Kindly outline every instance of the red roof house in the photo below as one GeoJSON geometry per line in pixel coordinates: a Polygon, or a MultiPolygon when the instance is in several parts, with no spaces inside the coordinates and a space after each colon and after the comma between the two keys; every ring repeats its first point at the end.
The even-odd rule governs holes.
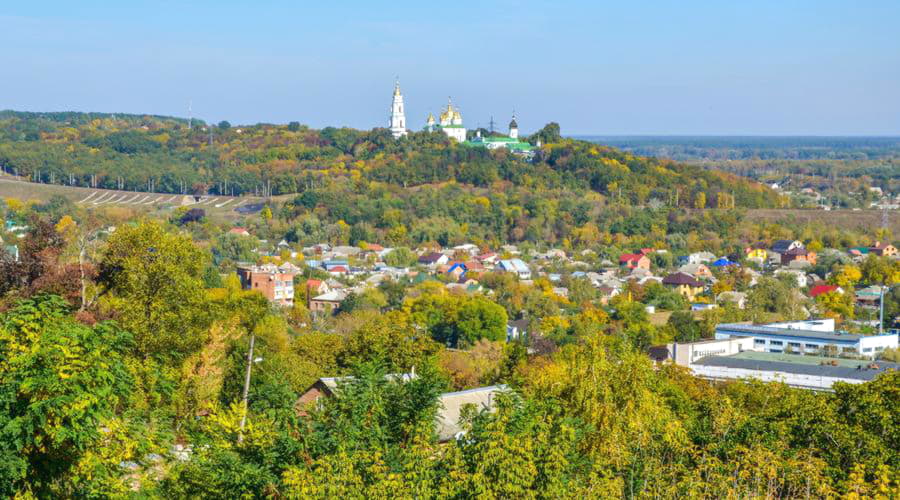
{"type": "Polygon", "coordinates": [[[836,285],[815,285],[810,290],[809,295],[814,298],[818,296],[823,294],[838,291],[836,292],[841,293],[844,291],[836,285]]]}

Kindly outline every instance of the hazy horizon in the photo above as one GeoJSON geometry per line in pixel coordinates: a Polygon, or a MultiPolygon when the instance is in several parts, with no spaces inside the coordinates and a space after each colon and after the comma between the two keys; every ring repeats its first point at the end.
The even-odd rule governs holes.
{"type": "Polygon", "coordinates": [[[0,108],[27,111],[68,111],[151,114],[187,117],[190,102],[194,118],[240,124],[300,122],[314,127],[343,126],[365,129],[386,125],[394,78],[399,75],[406,102],[408,127],[416,130],[452,96],[468,128],[487,127],[492,116],[498,130],[504,130],[514,110],[522,131],[531,132],[554,120],[567,136],[653,136],[892,137],[900,135],[900,39],[894,31],[900,16],[900,3],[881,0],[856,5],[838,1],[758,2],[751,4],[696,2],[687,5],[663,2],[641,6],[578,1],[550,7],[538,2],[427,4],[402,2],[380,5],[358,2],[309,6],[280,1],[251,6],[232,1],[180,3],[137,1],[119,5],[90,0],[74,4],[56,1],[7,5],[0,14],[3,67],[10,69],[0,81],[0,108]]]}

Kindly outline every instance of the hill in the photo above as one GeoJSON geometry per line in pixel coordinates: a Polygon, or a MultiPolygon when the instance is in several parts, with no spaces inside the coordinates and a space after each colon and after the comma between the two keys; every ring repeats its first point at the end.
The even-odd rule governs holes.
{"type": "Polygon", "coordinates": [[[780,205],[778,194],[735,176],[662,159],[646,158],[583,141],[560,138],[555,123],[534,135],[545,143],[533,162],[505,152],[461,147],[440,133],[415,132],[400,140],[394,140],[386,129],[360,131],[346,128],[314,130],[294,122],[286,126],[263,124],[233,127],[225,121],[215,126],[171,117],[89,113],[31,113],[0,111],[0,166],[7,173],[43,182],[111,189],[158,191],[164,193],[259,194],[274,195],[293,194],[342,182],[372,181],[405,187],[452,181],[477,187],[493,187],[499,182],[515,188],[561,189],[577,193],[593,192],[629,205],[659,204],[675,207],[770,207],[780,205]]]}

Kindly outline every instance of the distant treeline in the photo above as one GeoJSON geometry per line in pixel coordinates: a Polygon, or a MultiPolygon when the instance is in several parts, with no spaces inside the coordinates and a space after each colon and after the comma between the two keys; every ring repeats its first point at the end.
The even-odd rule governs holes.
{"type": "Polygon", "coordinates": [[[220,194],[282,195],[339,185],[360,194],[373,189],[372,181],[407,188],[427,184],[454,182],[473,187],[489,187],[494,191],[521,190],[564,193],[559,196],[583,198],[589,191],[620,204],[679,207],[774,207],[785,203],[771,190],[736,176],[661,159],[642,157],[585,141],[561,138],[558,124],[550,124],[528,139],[535,145],[540,138],[542,147],[532,161],[501,151],[461,147],[440,133],[416,132],[396,141],[385,128],[362,131],[345,128],[313,130],[294,121],[286,126],[262,124],[237,127],[225,122],[210,126],[203,121],[144,115],[84,113],[24,113],[5,111],[0,114],[0,166],[5,172],[42,182],[117,189],[220,194]]]}

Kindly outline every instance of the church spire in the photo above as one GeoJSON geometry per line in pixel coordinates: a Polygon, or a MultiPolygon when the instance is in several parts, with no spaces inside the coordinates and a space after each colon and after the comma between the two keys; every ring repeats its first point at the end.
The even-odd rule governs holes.
{"type": "Polygon", "coordinates": [[[393,94],[389,127],[394,139],[408,134],[405,124],[405,117],[403,97],[400,88],[399,77],[397,77],[393,94]]]}

